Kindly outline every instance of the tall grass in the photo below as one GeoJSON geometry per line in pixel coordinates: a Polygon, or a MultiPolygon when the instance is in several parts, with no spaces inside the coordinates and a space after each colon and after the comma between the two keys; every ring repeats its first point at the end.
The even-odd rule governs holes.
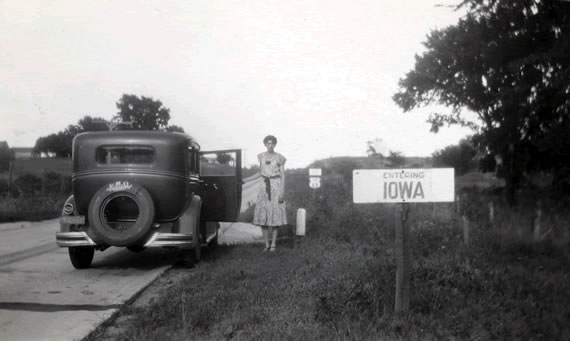
{"type": "MultiPolygon", "coordinates": [[[[308,189],[308,176],[299,174],[288,176],[287,199],[291,216],[299,206],[307,209],[307,236],[290,248],[281,248],[274,254],[261,253],[261,246],[225,246],[205,256],[203,263],[147,309],[122,312],[134,314],[137,323],[121,332],[120,338],[132,340],[164,338],[178,340],[197,338],[212,339],[422,339],[570,339],[569,313],[570,281],[567,211],[552,206],[544,216],[545,224],[551,224],[557,231],[538,243],[523,232],[530,229],[531,207],[511,209],[497,201],[497,215],[494,225],[490,224],[486,209],[488,201],[497,199],[475,190],[468,191],[461,202],[471,224],[471,240],[468,248],[463,242],[462,225],[454,204],[412,204],[409,219],[412,264],[410,312],[398,315],[393,314],[395,285],[394,236],[395,206],[375,204],[356,205],[352,203],[350,166],[326,171],[320,190],[308,189]]],[[[96,339],[105,333],[103,328],[90,335],[90,339],[96,339]]]]}
{"type": "Polygon", "coordinates": [[[71,178],[50,171],[41,173],[41,176],[30,173],[21,174],[11,185],[4,179],[0,179],[0,223],[4,222],[21,221],[35,221],[49,219],[57,217],[60,213],[66,198],[71,192],[71,178]]]}

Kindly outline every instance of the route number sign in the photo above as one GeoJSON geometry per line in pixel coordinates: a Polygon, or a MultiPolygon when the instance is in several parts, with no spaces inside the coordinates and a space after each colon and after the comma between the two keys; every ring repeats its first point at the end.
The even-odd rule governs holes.
{"type": "Polygon", "coordinates": [[[322,173],[322,170],[319,168],[310,168],[309,171],[309,175],[310,179],[309,186],[314,189],[319,188],[320,188],[320,181],[322,173]]]}

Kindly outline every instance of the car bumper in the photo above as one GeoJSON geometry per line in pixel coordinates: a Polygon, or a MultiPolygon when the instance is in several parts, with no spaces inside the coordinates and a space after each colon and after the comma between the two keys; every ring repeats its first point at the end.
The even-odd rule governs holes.
{"type": "MultiPolygon", "coordinates": [[[[193,239],[191,234],[169,233],[155,232],[144,245],[144,247],[190,247],[193,243],[193,239]]],[[[93,246],[97,246],[97,244],[90,238],[86,232],[56,232],[56,242],[59,247],[93,246]]]]}
{"type": "Polygon", "coordinates": [[[86,246],[96,246],[96,243],[88,236],[86,232],[56,232],[56,242],[59,247],[65,247],[86,246]]]}

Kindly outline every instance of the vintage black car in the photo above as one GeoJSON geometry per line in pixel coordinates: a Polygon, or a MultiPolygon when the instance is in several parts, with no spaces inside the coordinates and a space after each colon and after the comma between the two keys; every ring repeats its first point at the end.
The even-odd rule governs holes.
{"type": "Polygon", "coordinates": [[[57,246],[68,247],[71,262],[75,268],[82,269],[91,266],[95,250],[104,250],[110,246],[125,247],[135,253],[151,247],[166,247],[181,248],[189,251],[183,251],[194,263],[200,261],[201,245],[216,245],[220,221],[236,221],[239,213],[242,186],[241,173],[241,150],[200,151],[200,145],[188,134],[154,131],[107,131],[81,133],[73,139],[73,162],[72,183],[73,193],[65,202],[60,220],[60,232],[56,233],[57,246]]]}

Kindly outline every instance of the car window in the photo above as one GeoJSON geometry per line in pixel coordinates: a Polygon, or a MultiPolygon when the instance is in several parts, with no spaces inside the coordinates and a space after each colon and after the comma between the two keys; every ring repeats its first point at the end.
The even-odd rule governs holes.
{"type": "Polygon", "coordinates": [[[195,150],[189,147],[188,152],[187,161],[187,165],[188,173],[191,174],[197,174],[198,172],[197,160],[198,156],[198,152],[195,150]]]}
{"type": "Polygon", "coordinates": [[[236,170],[235,153],[231,152],[227,153],[221,152],[216,153],[202,154],[200,158],[200,174],[203,176],[236,176],[236,170]]]}
{"type": "Polygon", "coordinates": [[[96,155],[96,161],[100,164],[149,164],[154,162],[154,149],[149,146],[102,146],[97,148],[96,155]]]}

